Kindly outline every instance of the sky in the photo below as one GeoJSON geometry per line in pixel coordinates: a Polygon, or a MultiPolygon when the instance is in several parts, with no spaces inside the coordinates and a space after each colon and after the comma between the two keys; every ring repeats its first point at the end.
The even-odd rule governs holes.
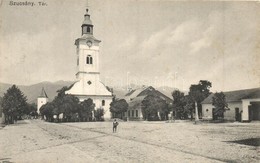
{"type": "MultiPolygon", "coordinates": [[[[140,85],[167,86],[179,88],[181,90],[188,90],[191,84],[196,84],[201,80],[209,80],[212,84],[212,91],[225,91],[260,87],[260,56],[260,2],[218,2],[192,1],[126,0],[88,0],[89,11],[94,27],[94,36],[102,41],[100,45],[100,69],[102,82],[110,86],[117,87],[124,86],[128,83],[140,85]]],[[[70,81],[76,80],[75,75],[77,71],[76,60],[76,51],[75,40],[81,36],[81,25],[83,21],[87,3],[85,0],[44,0],[48,6],[11,6],[9,0],[0,0],[0,6],[0,57],[0,82],[23,85],[29,85],[44,81],[54,82],[59,80],[70,81]]],[[[13,2],[25,2],[19,0],[13,2]]],[[[29,2],[39,2],[33,0],[29,2]]]]}

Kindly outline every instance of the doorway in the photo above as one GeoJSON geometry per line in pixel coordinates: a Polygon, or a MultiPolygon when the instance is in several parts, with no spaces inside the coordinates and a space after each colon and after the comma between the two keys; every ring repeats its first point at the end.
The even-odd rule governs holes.
{"type": "Polygon", "coordinates": [[[251,102],[251,105],[247,108],[249,108],[249,119],[250,121],[255,120],[260,120],[260,102],[251,102]]]}
{"type": "Polygon", "coordinates": [[[241,116],[239,112],[239,108],[235,108],[235,121],[240,121],[240,118],[241,116]]]}

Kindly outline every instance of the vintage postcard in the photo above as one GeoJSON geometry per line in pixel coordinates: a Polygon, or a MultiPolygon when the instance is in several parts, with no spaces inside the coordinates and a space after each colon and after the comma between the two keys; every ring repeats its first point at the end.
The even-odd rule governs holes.
{"type": "Polygon", "coordinates": [[[0,0],[0,162],[44,163],[87,162],[259,162],[260,129],[260,1],[186,1],[164,0],[0,0]]]}

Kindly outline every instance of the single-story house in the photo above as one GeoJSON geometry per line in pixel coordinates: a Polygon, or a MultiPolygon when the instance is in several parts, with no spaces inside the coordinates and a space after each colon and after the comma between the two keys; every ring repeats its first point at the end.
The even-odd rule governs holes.
{"type": "MultiPolygon", "coordinates": [[[[228,103],[228,108],[225,112],[224,115],[224,119],[226,120],[237,121],[241,121],[246,122],[254,120],[260,120],[260,88],[253,88],[255,89],[251,89],[239,90],[235,91],[223,92],[225,94],[227,105],[228,103]]],[[[202,103],[202,119],[210,120],[213,119],[213,110],[214,106],[212,104],[212,98],[214,95],[212,92],[202,103]]]]}
{"type": "Polygon", "coordinates": [[[123,117],[128,119],[129,120],[143,120],[142,109],[141,107],[143,99],[149,95],[153,94],[158,96],[164,100],[169,104],[173,102],[173,100],[169,97],[165,95],[151,86],[147,87],[144,86],[141,88],[133,90],[126,94],[124,98],[127,102],[129,106],[127,112],[124,113],[123,117]]]}

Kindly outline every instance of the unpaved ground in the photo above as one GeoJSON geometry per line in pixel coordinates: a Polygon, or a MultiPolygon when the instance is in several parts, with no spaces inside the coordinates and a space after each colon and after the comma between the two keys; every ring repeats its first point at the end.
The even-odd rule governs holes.
{"type": "Polygon", "coordinates": [[[229,142],[249,138],[260,138],[260,123],[251,123],[247,124],[237,123],[215,124],[201,124],[195,125],[191,123],[176,123],[154,122],[121,122],[117,133],[112,133],[111,122],[65,123],[49,123],[38,120],[26,120],[14,125],[8,126],[0,130],[0,161],[19,162],[88,162],[259,162],[259,147],[243,145],[229,142]]]}

